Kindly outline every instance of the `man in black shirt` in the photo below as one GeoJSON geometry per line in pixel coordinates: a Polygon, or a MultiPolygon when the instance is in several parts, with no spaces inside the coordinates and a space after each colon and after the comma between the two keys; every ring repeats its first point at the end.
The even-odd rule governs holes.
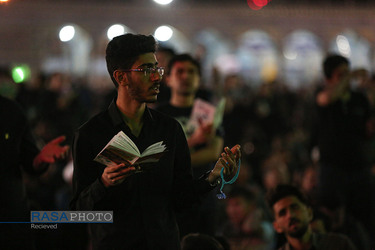
{"type": "Polygon", "coordinates": [[[148,108],[146,104],[156,101],[159,90],[160,81],[164,72],[163,68],[159,68],[154,54],[156,45],[155,39],[151,36],[126,34],[115,38],[107,45],[106,58],[108,71],[117,89],[118,95],[107,110],[97,115],[81,127],[76,134],[73,146],[74,170],[74,196],[71,204],[73,209],[82,210],[113,210],[113,224],[90,224],[91,237],[94,249],[180,249],[180,241],[174,211],[196,202],[198,194],[211,190],[220,176],[220,171],[224,167],[225,176],[233,176],[237,169],[237,161],[240,157],[239,146],[233,154],[227,147],[213,170],[198,180],[193,180],[191,173],[190,158],[189,151],[182,128],[177,121],[167,116],[148,108]],[[166,153],[152,166],[152,170],[146,170],[140,173],[135,173],[135,167],[126,163],[107,167],[93,161],[95,157],[118,131],[122,131],[130,137],[141,151],[155,142],[163,141],[167,148],[166,153]]]}
{"type": "Polygon", "coordinates": [[[320,153],[318,185],[319,192],[318,197],[321,200],[330,200],[332,196],[336,195],[344,199],[347,212],[358,219],[366,226],[368,230],[374,232],[372,222],[374,213],[371,194],[373,190],[371,184],[371,176],[368,164],[368,139],[370,135],[368,128],[368,123],[370,120],[370,108],[368,99],[363,93],[352,90],[350,86],[350,75],[349,62],[346,58],[339,55],[328,55],[323,63],[323,69],[325,76],[325,85],[317,92],[315,101],[317,113],[316,125],[317,133],[317,144],[320,153]]]}
{"type": "Polygon", "coordinates": [[[33,175],[40,175],[46,171],[49,164],[66,157],[69,147],[58,145],[65,140],[64,136],[59,137],[46,144],[41,150],[37,147],[26,117],[20,105],[10,99],[0,96],[0,115],[1,119],[0,126],[0,202],[0,222],[8,222],[10,223],[0,225],[0,246],[5,248],[14,249],[33,249],[29,224],[17,224],[20,222],[26,222],[30,221],[30,209],[22,177],[23,172],[33,175]]]}
{"type": "MultiPolygon", "coordinates": [[[[189,126],[189,123],[197,93],[199,89],[201,72],[199,62],[188,54],[181,54],[173,57],[169,61],[166,79],[166,84],[171,88],[171,98],[169,102],[156,108],[158,110],[173,117],[180,123],[184,130],[190,151],[192,169],[194,178],[197,178],[212,168],[221,152],[223,145],[223,129],[220,125],[218,129],[213,126],[213,122],[202,122],[196,126],[189,126]]],[[[200,206],[195,207],[191,210],[178,214],[177,219],[179,225],[181,237],[189,233],[202,233],[214,236],[216,228],[215,222],[217,216],[211,211],[215,210],[217,203],[216,192],[212,189],[204,198],[200,206]]]]}

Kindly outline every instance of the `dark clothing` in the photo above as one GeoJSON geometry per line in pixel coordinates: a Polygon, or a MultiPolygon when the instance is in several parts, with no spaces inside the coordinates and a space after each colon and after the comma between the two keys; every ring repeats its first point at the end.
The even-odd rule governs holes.
{"type": "MultiPolygon", "coordinates": [[[[30,211],[22,177],[22,170],[30,174],[39,174],[33,170],[33,160],[39,152],[28,124],[26,117],[21,108],[17,103],[9,99],[0,96],[0,115],[1,119],[0,126],[0,222],[26,222],[30,221],[30,211]]],[[[11,249],[33,249],[32,237],[29,224],[0,224],[0,246],[11,249]]]]}
{"type": "Polygon", "coordinates": [[[336,166],[340,168],[353,169],[363,168],[367,166],[368,159],[367,155],[366,127],[366,123],[370,117],[370,108],[368,100],[362,93],[356,92],[351,92],[350,99],[346,102],[339,100],[325,107],[321,107],[317,106],[317,112],[318,118],[317,122],[318,136],[318,145],[320,152],[320,161],[326,163],[336,166]]]}
{"type": "Polygon", "coordinates": [[[27,205],[26,193],[24,187],[22,179],[22,171],[20,167],[29,174],[36,174],[33,167],[33,160],[39,152],[33,137],[26,118],[21,107],[13,101],[0,96],[0,115],[1,119],[0,126],[0,202],[0,221],[29,221],[29,211],[27,205]]]}
{"type": "MultiPolygon", "coordinates": [[[[356,248],[350,240],[345,236],[338,234],[333,233],[323,234],[319,234],[315,233],[313,234],[312,245],[311,250],[331,250],[335,249],[346,250],[355,250],[356,248]]],[[[287,242],[286,244],[279,248],[279,250],[291,250],[293,249],[287,242]]]]}
{"type": "MultiPolygon", "coordinates": [[[[216,219],[214,211],[215,211],[217,206],[216,189],[206,194],[206,195],[199,206],[194,206],[191,211],[185,211],[182,213],[178,213],[177,220],[180,228],[181,238],[189,233],[194,233],[198,232],[214,236],[215,232],[215,226],[216,219]]],[[[180,123],[188,139],[194,131],[188,131],[187,125],[189,121],[193,108],[193,106],[189,107],[176,107],[168,103],[158,107],[157,110],[173,117],[180,123]]],[[[213,169],[215,162],[211,162],[207,164],[192,167],[193,177],[197,178],[208,171],[213,169]]],[[[223,138],[223,128],[219,127],[216,131],[216,135],[223,138]]],[[[198,150],[206,145],[205,144],[196,146],[193,150],[198,150]]]]}
{"type": "Polygon", "coordinates": [[[156,111],[146,108],[143,118],[143,127],[138,137],[134,136],[123,120],[120,112],[113,101],[109,109],[99,114],[80,127],[75,136],[73,147],[74,169],[73,183],[74,187],[74,197],[71,203],[72,209],[81,210],[114,211],[113,224],[90,224],[91,237],[94,249],[180,249],[180,242],[174,212],[197,201],[197,193],[206,192],[213,189],[204,178],[194,181],[191,174],[190,158],[189,151],[183,131],[177,121],[156,111]],[[93,161],[95,157],[109,141],[114,136],[121,130],[130,137],[142,153],[150,145],[162,140],[168,149],[158,163],[153,166],[153,171],[148,171],[130,176],[123,182],[116,187],[105,188],[100,179],[105,166],[93,161]]]}
{"type": "Polygon", "coordinates": [[[320,164],[318,179],[318,198],[323,206],[325,202],[335,198],[339,198],[343,200],[343,205],[347,208],[347,212],[361,221],[366,226],[367,230],[371,231],[372,223],[369,216],[373,213],[371,176],[368,165],[368,150],[366,130],[366,124],[370,117],[370,108],[369,103],[366,97],[363,93],[351,91],[349,100],[343,101],[340,99],[324,107],[317,106],[317,143],[320,153],[320,164]]]}

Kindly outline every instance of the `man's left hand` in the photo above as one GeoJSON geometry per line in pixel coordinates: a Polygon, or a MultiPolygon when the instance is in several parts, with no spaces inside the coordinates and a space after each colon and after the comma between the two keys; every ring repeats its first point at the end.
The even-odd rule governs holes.
{"type": "Polygon", "coordinates": [[[61,146],[60,143],[61,143],[66,139],[65,136],[61,136],[54,139],[45,145],[40,152],[34,159],[33,164],[34,168],[38,169],[42,165],[54,163],[57,160],[66,158],[67,155],[69,150],[69,146],[65,145],[66,146],[61,146]]]}
{"type": "Polygon", "coordinates": [[[224,151],[219,159],[216,163],[214,168],[211,172],[208,177],[208,182],[213,183],[219,178],[220,178],[221,169],[224,168],[223,172],[224,176],[225,179],[228,180],[232,179],[235,175],[238,169],[238,166],[241,155],[240,146],[238,144],[231,149],[230,150],[228,146],[224,148],[224,151]]]}

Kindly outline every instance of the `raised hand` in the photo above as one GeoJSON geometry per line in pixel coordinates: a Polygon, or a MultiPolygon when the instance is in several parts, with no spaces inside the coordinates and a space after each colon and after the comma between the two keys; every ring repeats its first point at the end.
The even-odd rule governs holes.
{"type": "Polygon", "coordinates": [[[54,163],[57,160],[63,159],[67,157],[69,149],[69,146],[65,145],[66,146],[62,146],[59,144],[66,140],[65,136],[61,136],[52,140],[44,146],[37,156],[34,159],[33,164],[34,168],[38,169],[42,165],[54,163]]]}

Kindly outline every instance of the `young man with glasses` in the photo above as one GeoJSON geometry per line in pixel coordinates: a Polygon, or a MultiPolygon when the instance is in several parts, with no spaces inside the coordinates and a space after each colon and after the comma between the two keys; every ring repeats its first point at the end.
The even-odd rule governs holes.
{"type": "Polygon", "coordinates": [[[156,40],[151,36],[126,34],[115,38],[107,45],[106,58],[108,71],[117,89],[117,97],[111,104],[108,109],[94,117],[78,129],[73,146],[74,170],[74,196],[71,204],[73,209],[95,211],[113,211],[113,223],[89,224],[93,248],[98,249],[180,249],[180,242],[174,212],[196,202],[200,193],[209,192],[220,177],[220,172],[223,167],[227,178],[233,176],[237,170],[237,162],[240,156],[239,146],[233,154],[227,147],[213,170],[197,180],[193,180],[191,173],[190,156],[185,136],[179,123],[171,118],[147,107],[147,103],[156,102],[162,76],[164,72],[158,65],[155,56],[156,40]],[[139,173],[135,173],[135,166],[125,163],[107,167],[93,160],[102,149],[119,131],[123,131],[136,145],[142,153],[150,144],[162,141],[166,146],[166,152],[151,168],[139,173]]]}

